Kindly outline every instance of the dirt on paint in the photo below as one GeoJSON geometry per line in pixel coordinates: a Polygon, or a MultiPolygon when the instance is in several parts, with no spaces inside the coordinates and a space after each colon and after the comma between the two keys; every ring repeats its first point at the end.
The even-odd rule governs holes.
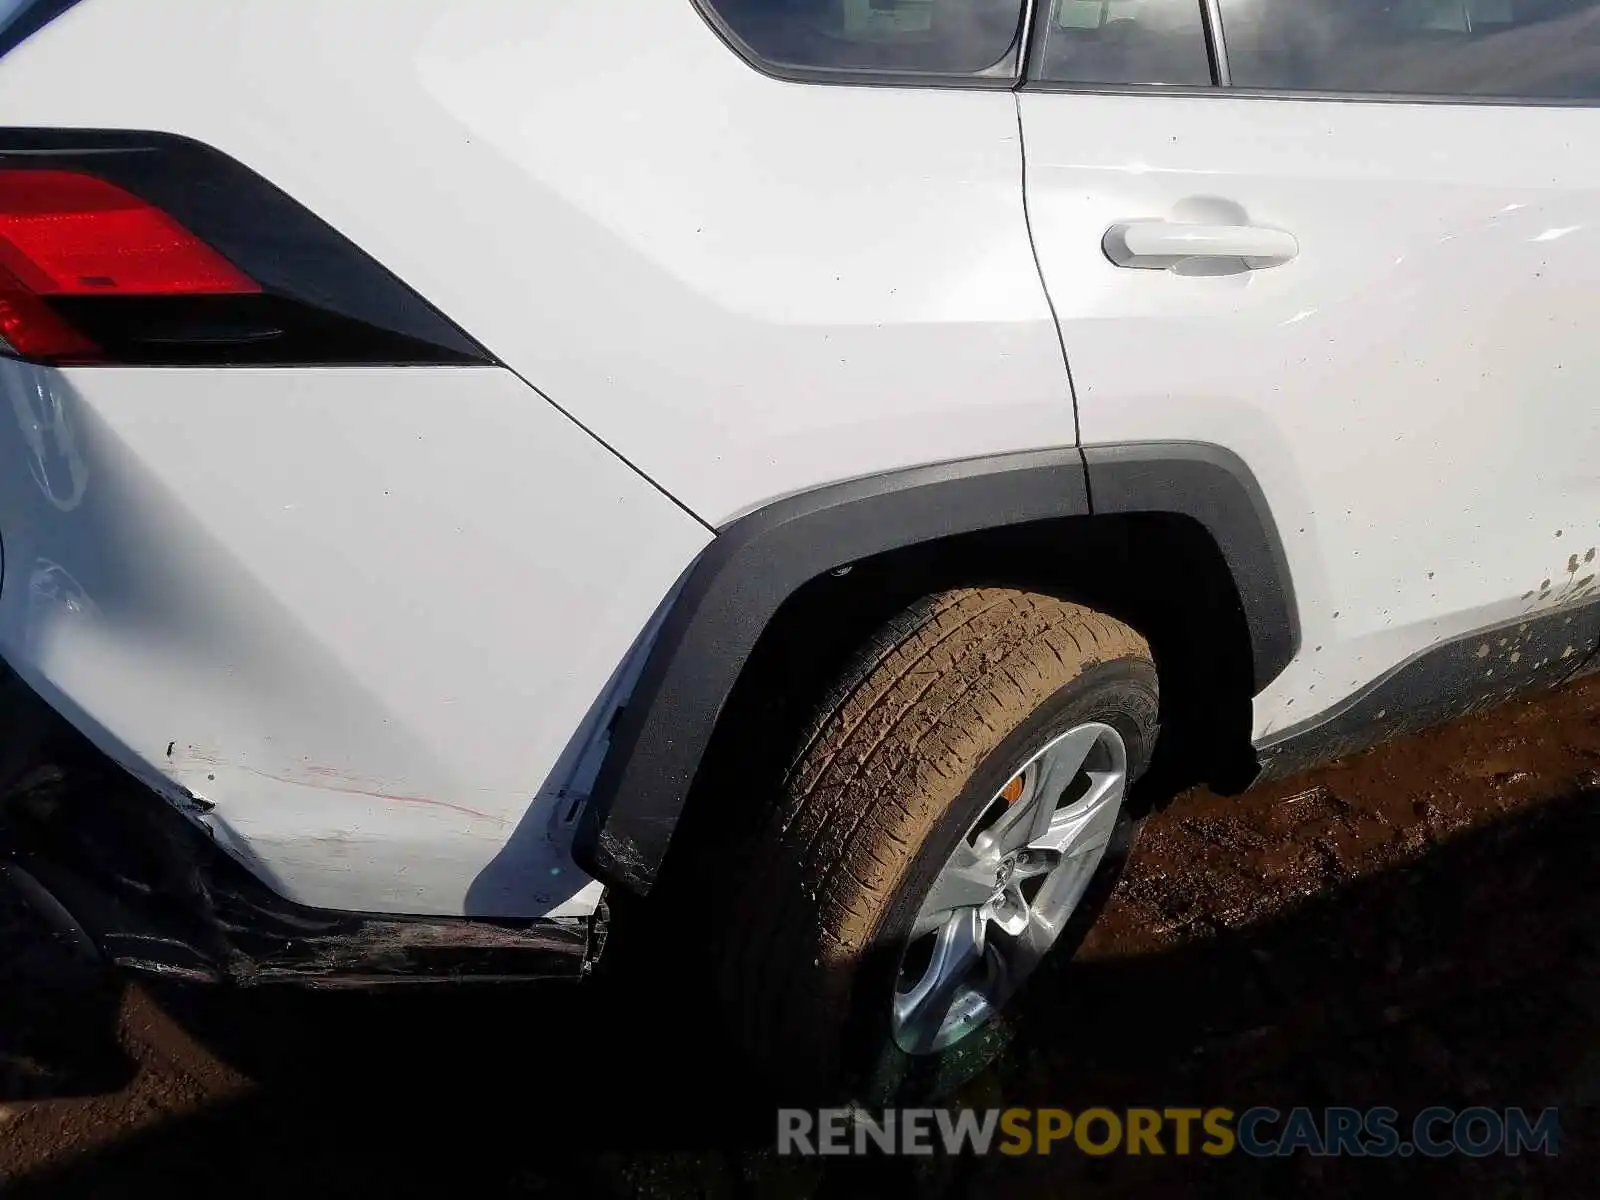
{"type": "Polygon", "coordinates": [[[1563,1135],[1558,1156],[1349,1159],[1088,1156],[1069,1148],[1045,1157],[844,1162],[777,1158],[773,1113],[705,1043],[661,1029],[657,999],[670,992],[695,1003],[695,979],[662,979],[660,989],[347,995],[162,993],[82,973],[20,906],[0,896],[0,1182],[15,1196],[287,1195],[746,1196],[1368,1195],[1444,1189],[1467,1196],[1586,1196],[1600,1172],[1600,677],[1233,799],[1188,792],[1154,816],[1104,919],[1074,962],[1049,964],[1014,1014],[1009,1050],[954,1099],[972,1106],[1249,1106],[1560,1107],[1563,1135]]]}

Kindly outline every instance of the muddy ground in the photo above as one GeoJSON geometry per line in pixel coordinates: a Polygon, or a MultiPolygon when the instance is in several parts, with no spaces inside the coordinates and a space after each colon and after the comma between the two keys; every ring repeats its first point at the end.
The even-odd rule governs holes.
{"type": "MultiPolygon", "coordinates": [[[[1429,1105],[1560,1106],[1564,1133],[1560,1156],[1445,1160],[1086,1158],[1068,1150],[1045,1159],[827,1165],[774,1158],[772,1114],[705,1043],[660,1030],[647,991],[349,996],[258,995],[238,1004],[76,976],[19,907],[0,899],[0,1185],[25,1197],[383,1195],[809,1196],[1344,1195],[1451,1189],[1454,1196],[1593,1196],[1600,1153],[1600,677],[1236,799],[1189,792],[1154,817],[1101,925],[1075,963],[1051,965],[1016,1014],[1010,1051],[959,1097],[972,1105],[1392,1106],[1407,1114],[1429,1105]]],[[[661,991],[694,996],[693,978],[661,980],[661,991]]]]}

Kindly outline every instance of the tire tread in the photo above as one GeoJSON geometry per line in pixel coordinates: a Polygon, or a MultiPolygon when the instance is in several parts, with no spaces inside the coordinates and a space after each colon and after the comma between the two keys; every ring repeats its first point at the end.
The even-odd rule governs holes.
{"type": "Polygon", "coordinates": [[[978,586],[930,595],[888,623],[865,645],[821,705],[785,775],[783,791],[749,852],[733,907],[718,985],[737,1040],[757,1060],[809,1061],[820,1067],[848,1009],[850,964],[868,949],[878,921],[926,837],[984,758],[1043,701],[1097,663],[1150,658],[1148,643],[1133,629],[1083,606],[1047,594],[978,586]]]}

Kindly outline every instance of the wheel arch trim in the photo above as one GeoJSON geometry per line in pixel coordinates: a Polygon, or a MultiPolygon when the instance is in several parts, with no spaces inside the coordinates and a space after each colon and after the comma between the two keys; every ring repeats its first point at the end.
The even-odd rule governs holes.
{"type": "Polygon", "coordinates": [[[942,538],[1052,519],[1135,512],[1179,514],[1196,519],[1214,538],[1236,582],[1251,629],[1257,692],[1286,665],[1298,647],[1298,624],[1286,561],[1262,493],[1245,464],[1229,451],[1199,443],[1141,443],[1081,450],[1075,447],[1006,454],[922,467],[841,483],[774,502],[726,525],[688,570],[632,693],[614,720],[609,750],[579,821],[573,852],[580,866],[609,884],[641,896],[649,892],[724,704],[763,631],[785,601],[809,580],[851,562],[942,538]]]}
{"type": "Polygon", "coordinates": [[[1086,447],[1084,453],[1093,514],[1170,513],[1189,517],[1204,527],[1220,551],[1239,595],[1252,646],[1253,695],[1259,695],[1291,663],[1301,646],[1301,630],[1292,576],[1284,547],[1265,495],[1246,463],[1232,451],[1217,445],[1189,442],[1162,442],[1086,447]]]}

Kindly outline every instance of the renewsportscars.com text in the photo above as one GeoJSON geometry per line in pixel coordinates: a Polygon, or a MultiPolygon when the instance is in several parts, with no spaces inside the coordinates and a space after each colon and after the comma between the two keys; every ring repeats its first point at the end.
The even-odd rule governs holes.
{"type": "Polygon", "coordinates": [[[1396,1109],[1339,1107],[1279,1109],[1259,1106],[1240,1111],[1224,1107],[1091,1108],[1075,1111],[1060,1108],[952,1109],[947,1108],[778,1110],[777,1150],[780,1155],[858,1155],[999,1154],[1016,1156],[1062,1152],[1101,1156],[1116,1154],[1281,1157],[1300,1154],[1321,1157],[1424,1157],[1559,1154],[1561,1133],[1558,1110],[1428,1107],[1405,1119],[1396,1109]]]}

